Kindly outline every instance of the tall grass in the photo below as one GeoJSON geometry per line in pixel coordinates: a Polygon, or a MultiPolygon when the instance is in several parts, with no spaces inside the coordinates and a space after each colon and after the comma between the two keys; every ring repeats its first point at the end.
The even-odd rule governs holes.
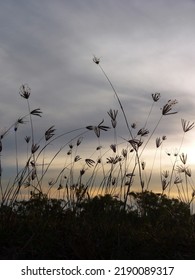
{"type": "Polygon", "coordinates": [[[103,120],[98,123],[75,129],[56,135],[56,130],[53,125],[42,132],[42,137],[38,140],[36,139],[40,132],[34,129],[34,118],[41,118],[43,113],[40,108],[31,109],[32,105],[30,99],[32,95],[30,87],[26,84],[22,85],[19,90],[19,94],[27,103],[27,113],[12,123],[0,136],[0,200],[2,205],[9,205],[18,200],[27,199],[36,196],[56,197],[60,199],[64,199],[69,206],[73,207],[87,197],[90,198],[97,194],[110,194],[124,201],[125,209],[130,201],[130,194],[133,190],[142,192],[153,189],[153,179],[156,175],[156,162],[157,154],[160,153],[159,180],[161,184],[161,193],[170,196],[173,192],[177,191],[177,197],[182,201],[189,204],[193,202],[195,190],[193,182],[191,169],[187,165],[187,156],[182,153],[185,134],[194,128],[194,123],[181,119],[181,126],[183,133],[177,154],[175,156],[170,170],[162,170],[162,162],[163,144],[166,139],[165,135],[159,136],[156,132],[161,123],[163,118],[170,118],[178,112],[173,109],[177,103],[177,99],[169,99],[163,106],[159,104],[159,117],[153,116],[153,109],[158,106],[161,98],[161,93],[151,93],[151,104],[142,126],[137,127],[136,123],[129,123],[127,114],[123,106],[122,101],[113,84],[103,68],[99,59],[94,56],[93,60],[100,69],[114,93],[118,103],[118,108],[108,110],[107,113],[110,119],[111,125],[105,125],[103,120]],[[15,162],[15,175],[8,179],[6,177],[6,168],[4,168],[2,159],[6,157],[6,150],[4,150],[4,141],[14,135],[14,141],[15,151],[13,154],[13,162],[15,162]],[[87,155],[82,152],[82,145],[84,145],[89,133],[93,133],[97,140],[97,145],[91,155],[87,155]],[[121,111],[129,137],[127,139],[118,133],[118,112],[121,111]],[[18,135],[20,127],[25,125],[30,127],[30,136],[24,136],[24,143],[18,143],[18,135]],[[143,155],[148,151],[150,142],[154,143],[154,151],[150,156],[151,168],[147,168],[147,161],[143,159],[143,155]],[[104,134],[113,129],[113,139],[106,149],[104,142],[104,134]],[[156,122],[153,127],[149,127],[150,120],[155,118],[156,122]],[[56,151],[50,150],[54,143],[59,145],[56,151]],[[21,156],[18,152],[20,144],[23,149],[21,156]],[[21,160],[25,155],[26,161],[21,160]],[[14,134],[9,132],[14,131],[14,134]],[[53,175],[55,168],[55,175],[53,175]]]}
{"type": "Polygon", "coordinates": [[[155,259],[171,259],[194,258],[195,239],[194,228],[194,216],[190,214],[190,208],[193,204],[195,193],[192,171],[188,164],[188,156],[182,151],[185,135],[194,128],[194,123],[181,118],[181,139],[175,152],[166,152],[165,145],[168,141],[167,136],[158,134],[161,123],[164,118],[168,119],[167,123],[171,123],[170,119],[178,113],[174,109],[178,100],[170,99],[162,106],[160,93],[151,93],[151,103],[142,125],[138,126],[135,122],[131,123],[128,119],[135,119],[140,116],[129,116],[123,107],[123,102],[98,58],[94,57],[93,60],[107,81],[117,100],[117,108],[110,108],[106,115],[109,123],[104,122],[105,116],[95,123],[56,134],[57,127],[52,125],[42,131],[35,129],[34,122],[36,117],[42,119],[43,114],[40,108],[33,108],[31,97],[31,89],[26,83],[19,88],[19,95],[26,103],[27,113],[13,121],[0,135],[0,258],[23,259],[155,259]],[[13,153],[11,157],[12,166],[6,165],[6,157],[10,149],[13,153]],[[170,168],[163,169],[165,156],[170,160],[170,168]],[[120,131],[120,121],[124,121],[126,130],[122,136],[120,131]],[[96,139],[89,145],[90,133],[96,139]],[[159,116],[154,115],[154,108],[159,110],[159,116]],[[23,135],[24,128],[28,133],[23,135]],[[175,192],[177,197],[171,198],[175,192]],[[9,171],[10,167],[12,171],[12,177],[9,171]]]}

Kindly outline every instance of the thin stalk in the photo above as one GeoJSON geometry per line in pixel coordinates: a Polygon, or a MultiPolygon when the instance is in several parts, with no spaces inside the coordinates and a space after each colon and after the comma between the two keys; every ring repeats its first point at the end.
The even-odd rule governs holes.
{"type": "MultiPolygon", "coordinates": [[[[37,155],[36,160],[38,159],[41,154],[42,154],[43,150],[45,150],[47,146],[49,146],[51,143],[64,136],[71,133],[85,129],[87,128],[85,127],[76,129],[66,132],[65,132],[53,138],[44,145],[46,146],[43,146],[43,147],[39,152],[37,155]]],[[[89,131],[87,129],[86,131],[80,134],[81,135],[83,135],[89,131]]],[[[41,138],[38,143],[39,144],[43,138],[41,138]]],[[[77,137],[79,136],[77,136],[72,139],[72,140],[76,138],[77,137]]],[[[70,142],[71,141],[67,142],[70,143],[70,142]]]]}
{"type": "Polygon", "coordinates": [[[29,114],[31,129],[32,143],[32,145],[34,145],[34,131],[32,119],[30,105],[29,101],[27,98],[27,102],[29,114]]]}
{"type": "Polygon", "coordinates": [[[187,175],[185,172],[185,178],[186,190],[187,202],[186,200],[187,204],[189,201],[189,197],[188,186],[188,182],[187,175]]]}
{"type": "Polygon", "coordinates": [[[133,140],[133,137],[128,121],[123,107],[119,97],[111,81],[100,64],[98,64],[102,72],[106,78],[110,85],[116,97],[119,104],[125,120],[126,125],[128,129],[130,135],[133,140]]]}
{"type": "Polygon", "coordinates": [[[157,149],[156,149],[153,161],[152,166],[149,177],[147,184],[147,189],[148,189],[151,179],[154,167],[154,165],[156,158],[157,153],[157,149]]]}
{"type": "MultiPolygon", "coordinates": [[[[72,139],[68,141],[68,142],[61,146],[59,150],[57,151],[48,164],[45,170],[44,171],[44,172],[41,176],[41,177],[38,182],[38,185],[43,179],[43,178],[47,172],[51,165],[54,160],[63,149],[70,143],[75,139],[78,139],[76,138],[80,137],[86,133],[86,131],[76,136],[72,139]]],[[[39,158],[37,157],[41,154],[39,153],[40,154],[36,157],[39,158]]]]}
{"type": "Polygon", "coordinates": [[[133,178],[135,171],[137,163],[135,163],[133,170],[132,175],[130,179],[130,181],[128,185],[128,186],[124,199],[124,210],[126,208],[127,202],[128,197],[130,190],[132,184],[133,178]]]}
{"type": "Polygon", "coordinates": [[[138,151],[136,151],[136,156],[138,165],[139,175],[140,183],[142,191],[143,193],[143,188],[144,188],[143,184],[142,175],[141,166],[140,159],[140,155],[138,155],[138,151]]]}
{"type": "Polygon", "coordinates": [[[17,136],[17,132],[16,130],[14,134],[15,138],[15,147],[16,161],[16,173],[17,175],[19,171],[18,164],[18,151],[17,136]]]}
{"type": "Polygon", "coordinates": [[[141,156],[147,145],[151,139],[154,134],[162,119],[163,115],[161,115],[161,116],[153,130],[145,144],[139,156],[141,156]]]}
{"type": "Polygon", "coordinates": [[[148,121],[153,109],[155,101],[154,103],[154,100],[151,106],[150,110],[145,123],[143,128],[146,128],[148,121]]]}
{"type": "Polygon", "coordinates": [[[184,141],[185,132],[184,131],[180,146],[178,150],[177,154],[175,158],[175,161],[174,161],[171,173],[170,180],[169,188],[168,195],[169,197],[170,193],[171,185],[174,171],[175,169],[175,167],[177,160],[179,154],[184,141]]]}

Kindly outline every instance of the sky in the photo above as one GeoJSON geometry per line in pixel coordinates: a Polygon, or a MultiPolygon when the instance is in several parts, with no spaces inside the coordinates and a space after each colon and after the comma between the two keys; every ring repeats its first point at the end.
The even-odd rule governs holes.
{"type": "MultiPolygon", "coordinates": [[[[136,123],[138,128],[143,128],[151,107],[152,101],[151,94],[157,92],[161,94],[161,98],[155,105],[147,124],[151,133],[161,115],[161,109],[170,99],[179,101],[173,110],[179,113],[172,115],[164,116],[154,136],[151,140],[151,145],[145,152],[143,160],[152,161],[152,153],[155,149],[155,141],[156,137],[168,136],[163,148],[164,157],[167,152],[174,154],[179,149],[183,135],[181,124],[181,118],[193,123],[195,103],[194,97],[195,91],[195,36],[194,32],[195,20],[195,0],[187,0],[70,0],[26,0],[0,0],[0,79],[1,91],[0,114],[0,124],[1,134],[19,118],[27,114],[28,110],[26,100],[19,95],[19,89],[22,84],[28,84],[31,89],[30,102],[31,109],[40,108],[43,113],[43,118],[33,117],[36,141],[41,137],[42,133],[51,126],[55,126],[57,134],[88,126],[97,125],[104,119],[104,125],[112,126],[107,112],[111,109],[118,110],[118,123],[117,132],[119,142],[124,142],[124,138],[129,139],[128,131],[119,105],[113,91],[98,65],[93,62],[93,55],[100,59],[100,64],[108,76],[117,92],[126,114],[129,124],[136,123]]],[[[6,141],[2,139],[3,146],[8,150],[2,150],[2,161],[7,168],[13,164],[13,155],[14,151],[13,138],[14,130],[6,136],[6,141]]],[[[193,165],[195,161],[194,143],[193,138],[194,133],[192,129],[185,134],[183,145],[179,152],[188,153],[188,158],[193,170],[193,165]]],[[[89,131],[83,150],[92,153],[94,148],[100,143],[93,131],[89,131]]],[[[103,132],[101,145],[109,146],[113,141],[113,132],[103,132]]],[[[22,137],[24,136],[30,124],[24,124],[20,129],[22,137]]],[[[56,148],[54,144],[51,149],[56,148]]]]}

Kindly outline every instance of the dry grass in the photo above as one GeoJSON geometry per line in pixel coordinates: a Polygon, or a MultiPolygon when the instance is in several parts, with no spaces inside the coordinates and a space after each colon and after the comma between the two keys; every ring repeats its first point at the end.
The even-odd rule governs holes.
{"type": "MultiPolygon", "coordinates": [[[[194,128],[194,123],[181,119],[181,126],[183,133],[178,151],[174,153],[170,169],[163,170],[162,153],[166,137],[155,134],[163,118],[170,118],[178,112],[174,110],[178,100],[172,99],[168,100],[163,106],[159,104],[159,117],[153,127],[149,127],[154,107],[158,106],[161,99],[160,93],[152,93],[151,98],[151,106],[142,127],[137,127],[136,123],[129,123],[128,118],[118,94],[110,79],[102,67],[99,59],[94,57],[94,61],[100,69],[111,87],[119,105],[118,109],[111,109],[107,112],[111,125],[104,124],[104,120],[81,128],[63,132],[57,135],[55,127],[51,126],[43,131],[41,139],[37,140],[36,131],[34,127],[34,118],[42,118],[42,112],[40,108],[32,109],[30,101],[32,94],[28,85],[22,85],[19,91],[20,96],[26,100],[28,113],[14,121],[0,136],[0,213],[1,217],[0,228],[0,246],[2,250],[1,257],[6,258],[69,258],[112,258],[191,258],[195,256],[188,252],[190,245],[194,248],[194,217],[190,215],[190,209],[195,196],[195,190],[192,178],[192,171],[188,165],[188,158],[181,150],[183,146],[185,134],[194,128]],[[5,140],[14,135],[14,151],[13,158],[15,174],[10,178],[6,178],[6,169],[3,165],[3,160],[6,154],[5,140]],[[98,141],[91,154],[83,152],[82,148],[87,142],[87,137],[91,132],[98,141]],[[159,171],[159,194],[153,194],[152,190],[156,172],[156,166],[157,154],[160,158],[159,171]],[[127,139],[118,133],[118,125],[119,109],[124,119],[128,135],[127,139]],[[18,135],[20,127],[29,124],[30,135],[23,137],[24,141],[18,141],[18,135]],[[153,140],[154,146],[150,168],[147,161],[143,157],[153,140]],[[108,146],[104,144],[104,135],[113,130],[113,138],[108,146]],[[177,201],[171,197],[173,192],[177,192],[177,201]],[[16,233],[15,242],[10,243],[13,238],[12,232],[16,233]],[[182,233],[177,237],[175,242],[172,241],[181,229],[182,233]],[[169,239],[166,235],[167,226],[169,231],[169,239]],[[50,149],[55,143],[56,151],[50,149]],[[53,256],[53,251],[60,250],[53,256]],[[3,224],[6,219],[7,225],[3,224]]],[[[167,152],[167,157],[171,158],[171,154],[167,152]]]]}

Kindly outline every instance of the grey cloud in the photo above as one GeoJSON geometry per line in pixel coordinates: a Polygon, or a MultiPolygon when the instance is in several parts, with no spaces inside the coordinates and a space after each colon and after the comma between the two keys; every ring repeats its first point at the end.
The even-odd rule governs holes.
{"type": "MultiPolygon", "coordinates": [[[[101,58],[101,64],[110,78],[118,93],[130,123],[137,121],[140,126],[144,124],[152,102],[151,93],[160,91],[162,98],[154,111],[149,124],[153,128],[161,113],[160,108],[170,99],[178,99],[179,103],[177,106],[179,113],[173,117],[169,116],[162,122],[157,131],[159,135],[167,133],[177,135],[180,128],[180,118],[185,118],[193,121],[194,115],[194,92],[195,84],[194,80],[195,62],[194,48],[195,44],[194,31],[195,17],[194,19],[195,1],[159,1],[152,0],[146,1],[109,0],[103,1],[80,0],[67,1],[8,1],[1,2],[0,17],[1,28],[0,33],[1,38],[0,49],[1,73],[0,79],[1,87],[0,120],[0,127],[8,126],[19,117],[27,112],[25,101],[18,94],[19,88],[22,83],[28,83],[32,90],[30,102],[32,108],[41,108],[44,114],[42,119],[36,123],[41,133],[51,125],[55,125],[58,132],[95,124],[104,119],[106,124],[110,122],[106,112],[111,108],[119,110],[119,135],[124,137],[128,135],[124,120],[117,101],[111,88],[98,66],[92,62],[93,54],[101,58]]],[[[105,134],[106,142],[111,138],[113,134],[105,134]]],[[[95,136],[89,135],[90,142],[96,141],[95,136]]]]}

